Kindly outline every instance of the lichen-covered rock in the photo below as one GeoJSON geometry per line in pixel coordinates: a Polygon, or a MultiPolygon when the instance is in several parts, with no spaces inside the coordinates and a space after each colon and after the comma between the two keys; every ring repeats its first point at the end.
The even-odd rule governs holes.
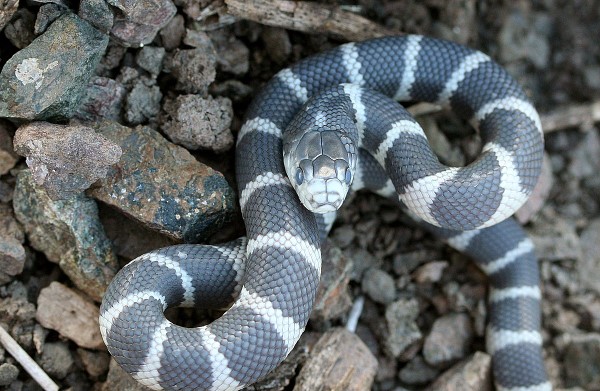
{"type": "Polygon", "coordinates": [[[234,205],[234,193],[222,174],[199,162],[185,149],[171,143],[154,130],[147,127],[138,127],[133,129],[109,122],[98,123],[96,129],[99,133],[122,147],[124,153],[119,163],[112,167],[107,178],[99,181],[99,186],[91,189],[90,194],[94,197],[115,208],[146,226],[163,233],[174,239],[195,242],[206,238],[218,231],[223,224],[230,220],[234,205]]]}
{"type": "Polygon", "coordinates": [[[70,198],[82,192],[98,179],[103,178],[107,175],[108,167],[118,162],[122,153],[121,148],[95,132],[92,128],[76,125],[65,126],[42,122],[34,122],[20,127],[15,135],[14,144],[17,152],[25,157],[34,179],[37,184],[43,186],[53,200],[70,198]]]}
{"type": "Polygon", "coordinates": [[[65,14],[50,25],[46,32],[38,37],[28,46],[18,52],[6,62],[0,74],[0,116],[16,119],[63,119],[71,117],[80,102],[88,82],[108,44],[108,37],[97,30],[85,21],[72,14],[65,14]]]}
{"type": "Polygon", "coordinates": [[[42,187],[36,185],[29,170],[24,170],[18,174],[13,203],[17,219],[23,224],[31,246],[44,253],[49,260],[58,264],[75,285],[96,300],[100,300],[108,284],[114,276],[118,267],[115,255],[98,219],[98,212],[96,202],[86,196],[80,195],[69,200],[53,201],[42,187]]]}
{"type": "Polygon", "coordinates": [[[116,14],[113,26],[110,33],[123,44],[127,46],[141,46],[150,43],[154,38],[160,29],[166,25],[172,19],[176,12],[176,8],[171,0],[109,0],[106,2],[122,11],[116,14]]]}
{"type": "Polygon", "coordinates": [[[220,97],[216,98],[209,97],[205,99],[197,95],[182,95],[167,101],[163,107],[167,114],[167,119],[162,128],[172,141],[189,149],[193,150],[200,149],[211,150],[218,153],[228,151],[233,145],[233,136],[230,129],[233,113],[231,101],[227,98],[220,97]]]}

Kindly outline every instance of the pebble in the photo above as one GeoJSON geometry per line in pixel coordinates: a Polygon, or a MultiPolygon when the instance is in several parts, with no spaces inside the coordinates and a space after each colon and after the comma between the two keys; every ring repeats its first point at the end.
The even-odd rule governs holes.
{"type": "Polygon", "coordinates": [[[24,269],[26,257],[25,250],[21,243],[17,240],[11,237],[4,237],[0,236],[0,285],[5,284],[12,280],[13,277],[21,273],[24,269]]]}
{"type": "Polygon", "coordinates": [[[426,362],[434,366],[439,366],[454,362],[465,357],[469,350],[469,347],[473,338],[473,329],[469,315],[462,313],[451,313],[436,319],[429,334],[426,336],[423,348],[423,355],[426,362]]]}
{"type": "Polygon", "coordinates": [[[44,344],[42,353],[38,360],[38,362],[43,369],[51,376],[58,379],[64,379],[71,371],[75,363],[72,355],[67,344],[63,342],[49,342],[44,344]]]}
{"type": "Polygon", "coordinates": [[[293,391],[325,390],[336,391],[366,391],[371,389],[377,370],[377,360],[362,341],[356,335],[342,328],[335,328],[323,334],[314,346],[309,358],[300,371],[293,391]]]}
{"type": "Polygon", "coordinates": [[[600,389],[600,368],[598,364],[600,361],[600,334],[596,333],[589,333],[587,334],[575,335],[569,336],[570,340],[564,348],[564,357],[563,361],[564,367],[566,385],[570,387],[578,386],[588,390],[595,390],[600,389]]]}
{"type": "Polygon", "coordinates": [[[145,46],[137,52],[135,59],[136,64],[148,72],[154,77],[155,77],[161,72],[162,68],[163,61],[165,57],[166,53],[165,49],[162,47],[149,46],[145,46]]]}
{"type": "Polygon", "coordinates": [[[115,38],[125,46],[133,47],[137,47],[149,44],[154,38],[162,27],[166,26],[176,13],[177,9],[171,0],[153,0],[131,1],[107,0],[108,4],[118,9],[121,12],[116,13],[111,31],[111,36],[115,38]]]}
{"type": "Polygon", "coordinates": [[[416,320],[419,315],[419,306],[416,299],[413,298],[409,299],[401,299],[392,303],[386,307],[385,318],[387,325],[387,336],[385,342],[385,348],[392,356],[403,361],[409,361],[417,352],[421,345],[423,336],[416,322],[416,320]]]}
{"type": "Polygon", "coordinates": [[[581,258],[578,260],[576,269],[582,282],[589,288],[600,294],[600,218],[596,218],[589,222],[589,223],[583,230],[580,235],[581,251],[581,258]]]}
{"type": "Polygon", "coordinates": [[[365,272],[362,282],[362,291],[368,295],[373,300],[378,303],[387,304],[393,302],[396,297],[395,283],[393,277],[381,269],[371,268],[365,272]]]}
{"type": "Polygon", "coordinates": [[[427,391],[492,391],[491,358],[487,353],[477,352],[474,355],[458,363],[449,369],[438,378],[431,386],[427,388],[427,391]]]}
{"type": "Polygon", "coordinates": [[[93,351],[81,348],[78,348],[77,351],[79,357],[87,373],[94,377],[98,377],[101,376],[107,372],[109,368],[110,359],[110,355],[106,352],[102,351],[93,351]]]}
{"type": "Polygon", "coordinates": [[[539,69],[543,69],[547,67],[550,56],[550,45],[548,39],[551,32],[550,22],[544,14],[526,14],[516,8],[505,20],[498,37],[500,48],[500,61],[503,63],[509,63],[519,60],[526,59],[539,69]]]}
{"type": "Polygon", "coordinates": [[[440,282],[444,272],[449,265],[447,261],[433,261],[421,266],[414,271],[413,275],[414,281],[420,284],[440,282]]]}
{"type": "Polygon", "coordinates": [[[159,35],[161,39],[162,45],[166,51],[172,51],[178,47],[179,47],[182,41],[185,34],[185,18],[181,15],[177,14],[168,22],[166,26],[159,31],[159,35]]]}
{"type": "Polygon", "coordinates": [[[277,27],[266,26],[262,29],[261,38],[264,44],[269,50],[268,52],[271,59],[278,64],[284,64],[285,62],[290,56],[292,52],[292,46],[288,32],[285,29],[277,27]]]}
{"type": "Polygon", "coordinates": [[[2,5],[0,7],[0,31],[4,29],[8,22],[10,22],[14,15],[17,11],[19,3],[19,0],[4,0],[2,5]]]}
{"type": "Polygon", "coordinates": [[[360,247],[349,247],[344,250],[344,252],[353,262],[353,266],[352,279],[355,281],[364,281],[365,273],[368,270],[375,269],[379,269],[383,264],[383,260],[380,258],[375,256],[368,251],[360,247]]]}
{"type": "Polygon", "coordinates": [[[0,386],[9,386],[12,382],[16,380],[19,374],[19,369],[15,365],[8,363],[0,364],[0,386]]]}
{"type": "Polygon", "coordinates": [[[35,184],[32,175],[27,169],[18,174],[13,203],[16,217],[25,229],[31,246],[44,253],[51,262],[57,263],[77,287],[99,301],[117,269],[117,259],[98,219],[97,205],[93,200],[83,195],[62,201],[52,201],[43,188],[35,184]]]}
{"type": "Polygon", "coordinates": [[[198,94],[202,96],[206,96],[209,85],[216,79],[216,70],[217,60],[214,48],[211,48],[175,50],[171,63],[171,72],[177,82],[175,88],[180,91],[190,94],[198,94]]]}
{"type": "Polygon", "coordinates": [[[249,57],[250,59],[250,54],[249,50],[243,42],[231,34],[224,34],[221,30],[217,33],[209,35],[214,45],[217,56],[217,62],[219,71],[229,73],[238,76],[244,76],[248,71],[250,66],[249,57]]]}
{"type": "Polygon", "coordinates": [[[439,374],[439,370],[427,364],[421,355],[417,355],[404,366],[398,373],[398,378],[404,383],[411,385],[420,385],[425,384],[433,380],[439,374]]]}
{"type": "Polygon", "coordinates": [[[600,132],[594,131],[584,132],[582,139],[570,153],[571,159],[567,167],[568,175],[574,178],[586,178],[594,176],[597,176],[600,165],[600,132]]]}
{"type": "Polygon", "coordinates": [[[140,77],[133,82],[133,86],[126,98],[125,103],[125,110],[124,117],[127,122],[132,125],[138,125],[149,121],[152,122],[157,118],[160,111],[160,104],[163,97],[159,87],[154,79],[150,79],[145,77],[140,77]]]}
{"type": "Polygon", "coordinates": [[[93,76],[90,80],[81,103],[74,115],[75,118],[85,123],[91,123],[106,120],[119,121],[121,117],[121,111],[124,105],[127,90],[121,83],[113,79],[97,76],[93,76]]]}
{"type": "Polygon", "coordinates": [[[35,21],[34,30],[35,35],[39,35],[46,31],[49,25],[68,11],[64,7],[57,4],[52,3],[48,3],[43,5],[38,9],[37,17],[35,21]]]}
{"type": "Polygon", "coordinates": [[[12,138],[8,131],[8,126],[4,126],[4,124],[0,122],[0,176],[6,174],[15,166],[18,161],[19,157],[13,150],[13,145],[12,138]]]}
{"type": "Polygon", "coordinates": [[[4,34],[11,44],[20,49],[27,47],[35,38],[34,29],[35,19],[35,15],[27,9],[21,8],[16,13],[9,22],[4,29],[4,34]]]}
{"type": "Polygon", "coordinates": [[[210,97],[204,98],[197,95],[180,95],[174,99],[169,99],[164,103],[165,121],[161,127],[171,140],[175,143],[183,146],[189,150],[211,150],[217,153],[222,153],[232,148],[234,140],[233,135],[230,129],[233,116],[233,110],[231,102],[228,98],[219,97],[215,98],[210,97]]]}
{"type": "Polygon", "coordinates": [[[110,7],[106,1],[102,0],[82,0],[79,4],[79,8],[78,15],[83,19],[87,21],[101,32],[108,34],[112,28],[114,21],[114,15],[110,7]]]}
{"type": "Polygon", "coordinates": [[[37,311],[35,316],[37,321],[46,328],[55,330],[63,336],[73,341],[80,347],[99,350],[104,350],[105,346],[102,340],[99,327],[99,309],[92,301],[84,297],[77,292],[58,282],[54,281],[47,287],[41,290],[37,303],[37,311]]]}
{"type": "Polygon", "coordinates": [[[96,125],[96,130],[101,134],[122,148],[124,152],[119,163],[112,167],[107,178],[99,181],[98,186],[90,190],[90,194],[97,199],[113,207],[149,228],[160,232],[176,240],[184,240],[190,242],[198,242],[217,232],[231,218],[235,202],[233,191],[222,174],[199,162],[186,150],[169,142],[156,131],[147,127],[139,127],[135,130],[115,123],[104,122],[96,125]]]}
{"type": "Polygon", "coordinates": [[[97,133],[92,128],[78,125],[58,125],[45,122],[33,122],[18,128],[14,141],[15,150],[19,154],[27,158],[27,162],[36,184],[43,186],[50,198],[54,200],[68,199],[81,193],[100,178],[105,178],[110,166],[118,162],[122,153],[121,148],[97,133]]]}
{"type": "Polygon", "coordinates": [[[50,25],[46,32],[38,37],[27,47],[19,51],[6,62],[0,74],[0,116],[15,119],[46,119],[61,120],[70,118],[78,106],[85,91],[87,84],[103,54],[109,38],[75,15],[67,13],[50,25]]]}

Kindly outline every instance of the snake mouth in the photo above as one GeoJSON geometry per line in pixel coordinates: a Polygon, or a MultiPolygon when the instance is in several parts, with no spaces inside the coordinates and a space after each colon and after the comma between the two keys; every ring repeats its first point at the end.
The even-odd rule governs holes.
{"type": "Polygon", "coordinates": [[[314,213],[322,214],[338,210],[341,206],[348,192],[348,186],[335,178],[326,180],[315,179],[311,182],[303,186],[298,189],[298,194],[301,201],[306,208],[314,213]]]}

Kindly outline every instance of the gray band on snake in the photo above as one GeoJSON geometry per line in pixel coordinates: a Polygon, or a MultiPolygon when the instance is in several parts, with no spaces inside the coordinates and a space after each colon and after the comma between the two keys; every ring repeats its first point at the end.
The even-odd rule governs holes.
{"type": "Polygon", "coordinates": [[[505,71],[483,54],[452,43],[418,36],[389,37],[347,45],[307,59],[279,73],[251,104],[237,141],[236,170],[242,212],[248,237],[222,246],[178,245],[146,254],[125,267],[111,284],[102,303],[100,321],[102,334],[109,350],[122,367],[140,382],[155,389],[186,390],[238,390],[266,375],[287,356],[304,329],[313,304],[320,275],[320,237],[316,216],[303,207],[284,171],[281,134],[308,99],[323,89],[350,82],[366,89],[344,85],[333,89],[349,111],[358,136],[359,166],[353,175],[353,187],[368,187],[390,197],[389,175],[404,206],[424,220],[423,224],[457,248],[472,256],[491,279],[488,349],[492,355],[496,383],[501,390],[542,391],[551,389],[541,360],[540,296],[537,266],[531,243],[513,220],[502,221],[524,202],[539,176],[543,146],[539,117],[519,86],[505,71]],[[484,144],[482,156],[465,168],[449,168],[439,164],[405,110],[375,112],[372,99],[382,108],[394,104],[369,89],[399,100],[419,100],[449,104],[458,114],[471,121],[480,130],[484,144]],[[234,305],[220,318],[205,327],[190,329],[177,326],[164,319],[163,310],[169,306],[194,305],[221,308],[237,297],[234,305]],[[376,160],[364,154],[362,148],[371,150],[376,160]]]}

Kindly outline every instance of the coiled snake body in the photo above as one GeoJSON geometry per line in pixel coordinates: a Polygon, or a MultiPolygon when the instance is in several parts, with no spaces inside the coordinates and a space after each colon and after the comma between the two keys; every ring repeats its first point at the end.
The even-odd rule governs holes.
{"type": "Polygon", "coordinates": [[[266,375],[287,356],[305,328],[313,303],[320,275],[320,228],[331,225],[330,215],[315,215],[303,207],[291,184],[304,183],[305,173],[298,171],[291,183],[286,175],[282,155],[282,134],[290,122],[295,126],[304,122],[322,124],[331,102],[348,117],[331,121],[351,121],[357,134],[358,166],[353,175],[353,188],[365,187],[387,196],[395,195],[431,231],[473,258],[490,277],[490,315],[486,345],[492,357],[495,380],[499,390],[536,391],[550,390],[541,355],[539,276],[533,246],[519,226],[511,219],[505,220],[526,200],[537,180],[541,166],[543,139],[538,115],[517,83],[485,54],[448,42],[414,35],[351,43],[306,59],[278,73],[251,104],[238,137],[236,153],[236,173],[247,237],[221,246],[178,245],[145,254],[124,267],[111,284],[101,305],[100,326],[105,343],[119,364],[137,380],[154,389],[185,390],[238,390],[266,375]],[[409,115],[383,95],[402,101],[427,101],[445,104],[478,127],[484,143],[482,155],[466,168],[443,167],[429,149],[423,134],[409,115]],[[170,306],[202,306],[222,309],[236,297],[235,303],[219,319],[204,327],[190,329],[175,325],[164,318],[163,311],[170,306]],[[304,106],[302,119],[293,119],[306,102],[317,93],[322,94],[304,106]]]}

